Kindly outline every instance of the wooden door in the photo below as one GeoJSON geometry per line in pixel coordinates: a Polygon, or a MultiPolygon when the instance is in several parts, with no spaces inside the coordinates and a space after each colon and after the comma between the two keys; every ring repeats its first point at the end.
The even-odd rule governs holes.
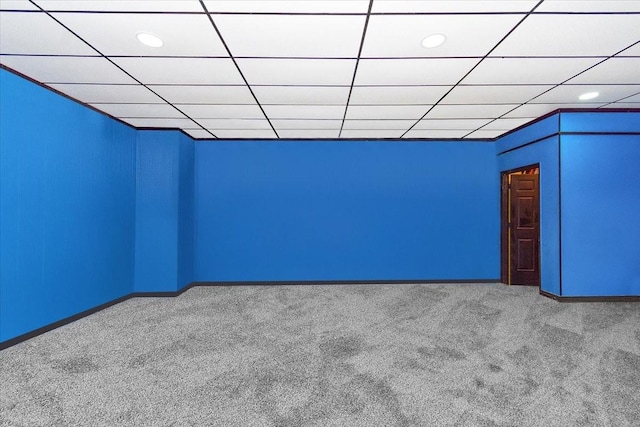
{"type": "Polygon", "coordinates": [[[540,241],[539,184],[539,174],[510,174],[509,197],[509,284],[514,284],[536,286],[540,286],[540,260],[539,251],[540,241]]]}

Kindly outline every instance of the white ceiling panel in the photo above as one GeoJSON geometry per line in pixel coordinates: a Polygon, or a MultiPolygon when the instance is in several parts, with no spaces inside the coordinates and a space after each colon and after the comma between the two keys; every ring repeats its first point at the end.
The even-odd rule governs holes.
{"type": "Polygon", "coordinates": [[[640,56],[640,40],[639,42],[630,47],[619,54],[619,56],[636,56],[636,57],[640,56]]]}
{"type": "Polygon", "coordinates": [[[400,105],[404,104],[423,105],[434,104],[449,90],[450,86],[369,86],[365,87],[359,86],[355,86],[351,94],[350,105],[400,105]]]}
{"type": "Polygon", "coordinates": [[[184,132],[188,134],[190,136],[195,139],[214,139],[214,137],[209,131],[201,129],[184,129],[184,132]]]}
{"type": "Polygon", "coordinates": [[[110,83],[135,84],[136,82],[106,59],[99,57],[58,57],[36,56],[1,56],[0,62],[4,65],[43,83],[110,83]]]}
{"type": "Polygon", "coordinates": [[[126,118],[185,118],[185,116],[169,104],[115,104],[93,103],[92,106],[97,109],[115,117],[126,118]]]}
{"type": "Polygon", "coordinates": [[[103,54],[109,56],[229,56],[206,15],[167,14],[91,13],[54,13],[53,16],[85,40],[103,54]],[[136,35],[141,32],[145,32],[153,34],[161,38],[164,43],[163,47],[155,48],[144,45],[137,40],[136,35]]]}
{"type": "Polygon", "coordinates": [[[485,55],[521,20],[523,15],[502,15],[380,15],[371,17],[369,23],[361,57],[427,57],[470,56],[481,57],[485,55]],[[421,46],[422,39],[432,34],[442,34],[446,36],[446,42],[438,47],[427,49],[421,46]],[[468,30],[473,27],[473,31],[468,30]]]}
{"type": "Polygon", "coordinates": [[[350,120],[357,119],[402,119],[417,120],[429,110],[430,106],[424,105],[376,106],[373,105],[359,106],[350,105],[347,111],[346,118],[350,120]]]}
{"type": "Polygon", "coordinates": [[[487,58],[464,79],[463,84],[559,84],[592,66],[601,60],[597,58],[487,58]]]}
{"type": "Polygon", "coordinates": [[[333,86],[350,85],[353,77],[356,60],[336,59],[238,59],[238,63],[249,84],[256,85],[328,85],[333,86]]]}
{"type": "Polygon", "coordinates": [[[262,0],[258,1],[254,0],[205,0],[204,2],[209,12],[231,12],[254,13],[359,13],[366,14],[368,9],[369,0],[262,0]]]}
{"type": "Polygon", "coordinates": [[[402,130],[397,130],[393,129],[389,130],[342,130],[340,137],[343,138],[368,139],[397,139],[401,136],[404,131],[402,130]]]}
{"type": "Polygon", "coordinates": [[[346,105],[349,94],[349,87],[341,86],[327,86],[323,87],[303,86],[253,86],[254,93],[261,104],[295,104],[310,105],[315,104],[342,105],[346,105]]]}
{"type": "Polygon", "coordinates": [[[538,1],[536,0],[488,0],[484,1],[474,0],[448,0],[444,1],[424,0],[375,0],[373,6],[372,12],[377,13],[458,13],[481,12],[527,12],[533,8],[538,1]]]}
{"type": "Polygon", "coordinates": [[[314,57],[353,58],[357,57],[365,21],[365,16],[292,15],[217,15],[214,20],[233,55],[237,57],[314,57]]]}
{"type": "Polygon", "coordinates": [[[193,128],[198,125],[191,120],[186,118],[122,118],[122,120],[135,127],[148,128],[165,128],[176,129],[193,128]]]}
{"type": "Polygon", "coordinates": [[[410,128],[415,122],[415,120],[385,120],[376,119],[372,120],[345,120],[343,129],[352,130],[374,130],[378,129],[385,130],[395,130],[395,129],[404,131],[410,128]]]}
{"type": "Polygon", "coordinates": [[[339,134],[339,129],[309,129],[305,130],[301,129],[293,130],[289,129],[283,130],[278,129],[278,134],[280,138],[303,139],[313,138],[316,139],[333,139],[338,138],[339,134]]]}
{"type": "Polygon", "coordinates": [[[80,101],[86,103],[121,103],[125,102],[132,103],[152,103],[161,104],[165,102],[148,89],[141,85],[106,85],[84,84],[50,84],[51,87],[80,101]]]}
{"type": "Polygon", "coordinates": [[[179,109],[192,118],[196,119],[207,118],[252,118],[263,119],[264,115],[257,104],[251,105],[202,105],[182,104],[178,105],[179,109]]]}
{"type": "Polygon", "coordinates": [[[563,85],[555,88],[535,99],[531,102],[538,104],[553,103],[563,103],[572,102],[576,104],[582,104],[578,98],[581,95],[588,92],[599,92],[598,98],[583,102],[584,104],[613,102],[634,94],[640,91],[640,85],[631,86],[619,85],[563,85]]]}
{"type": "Polygon", "coordinates": [[[456,83],[477,63],[479,59],[364,59],[359,62],[355,85],[379,85],[383,86],[394,85],[451,85],[456,83]]]}
{"type": "Polygon", "coordinates": [[[445,118],[452,119],[450,118],[485,119],[495,118],[504,114],[518,106],[518,104],[475,105],[467,105],[463,104],[459,105],[447,105],[439,104],[430,110],[426,118],[431,119],[445,118]]]}
{"type": "Polygon", "coordinates": [[[232,86],[191,85],[190,85],[149,85],[150,89],[157,93],[171,103],[184,104],[254,104],[255,102],[248,88],[244,85],[232,86]]]}
{"type": "Polygon", "coordinates": [[[42,54],[98,56],[97,52],[50,17],[43,13],[23,12],[0,12],[0,54],[42,54]],[[26,28],[38,29],[38,31],[25,31],[26,28]]]}
{"type": "Polygon", "coordinates": [[[457,86],[445,97],[442,103],[447,104],[511,104],[524,103],[554,86],[549,85],[529,86],[511,86],[505,85],[503,86],[457,86]]]}
{"type": "Polygon", "coordinates": [[[627,47],[638,40],[639,15],[603,15],[563,14],[561,15],[531,15],[503,42],[492,52],[492,56],[606,56],[611,55],[627,47]]]}
{"type": "Polygon", "coordinates": [[[276,138],[276,134],[270,129],[247,129],[227,130],[223,130],[209,129],[217,138],[222,139],[228,138],[229,139],[239,138],[246,139],[272,139],[276,138]]]}
{"type": "Polygon", "coordinates": [[[17,11],[28,10],[40,10],[34,4],[27,0],[0,0],[0,10],[13,10],[17,11]]]}
{"type": "Polygon", "coordinates": [[[409,139],[415,138],[424,139],[456,139],[461,138],[471,132],[470,130],[448,130],[432,129],[428,130],[418,129],[412,129],[402,138],[409,139]]]}
{"type": "Polygon", "coordinates": [[[626,84],[640,84],[640,58],[622,57],[616,57],[607,60],[567,82],[573,84],[626,84]]]}
{"type": "Polygon", "coordinates": [[[568,108],[597,108],[604,104],[602,103],[587,103],[579,104],[575,103],[557,104],[550,103],[548,104],[525,104],[504,115],[504,118],[517,118],[540,117],[558,109],[568,108]]]}
{"type": "Polygon", "coordinates": [[[208,129],[225,130],[240,130],[245,129],[262,130],[271,129],[271,127],[266,119],[249,119],[236,118],[232,119],[197,119],[197,123],[208,129]]]}
{"type": "Polygon", "coordinates": [[[640,102],[640,93],[635,93],[634,95],[626,97],[620,99],[620,101],[629,102],[640,102]]]}
{"type": "Polygon", "coordinates": [[[603,107],[603,109],[619,108],[630,109],[635,109],[640,110],[640,102],[634,102],[636,103],[628,102],[618,102],[610,104],[609,104],[603,107]]]}
{"type": "Polygon", "coordinates": [[[640,12],[640,3],[636,0],[563,0],[545,0],[536,10],[536,12],[640,12]]]}
{"type": "Polygon", "coordinates": [[[270,119],[289,118],[316,119],[342,119],[344,115],[345,107],[341,106],[311,105],[265,105],[263,108],[270,119]]]}
{"type": "Polygon", "coordinates": [[[117,11],[140,12],[204,12],[198,0],[162,0],[158,1],[142,0],[59,0],[35,0],[37,4],[46,10],[53,11],[117,11]]]}
{"type": "Polygon", "coordinates": [[[518,127],[534,120],[538,117],[536,116],[532,117],[524,118],[502,118],[492,121],[482,128],[488,130],[499,130],[505,132],[509,130],[514,129],[518,127]]]}
{"type": "Polygon", "coordinates": [[[423,119],[413,128],[417,130],[467,130],[469,131],[477,129],[488,123],[490,119],[423,119]]]}
{"type": "Polygon", "coordinates": [[[299,130],[303,129],[312,130],[339,130],[342,124],[342,120],[332,119],[317,120],[297,119],[290,120],[282,119],[271,119],[271,124],[275,127],[279,134],[281,130],[299,130]]]}
{"type": "Polygon", "coordinates": [[[479,129],[470,134],[466,136],[465,135],[465,139],[490,139],[495,138],[505,133],[505,131],[501,130],[495,130],[479,129]]]}
{"type": "Polygon", "coordinates": [[[112,58],[116,63],[144,84],[167,84],[186,85],[203,84],[207,85],[242,84],[242,79],[231,59],[217,58],[163,58],[145,57],[143,58],[112,58]]]}

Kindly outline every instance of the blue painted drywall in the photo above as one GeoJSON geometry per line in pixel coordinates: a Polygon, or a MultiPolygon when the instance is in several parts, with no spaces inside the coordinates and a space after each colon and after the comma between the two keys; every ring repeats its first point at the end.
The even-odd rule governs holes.
{"type": "Polygon", "coordinates": [[[562,112],[560,115],[560,126],[563,133],[579,132],[582,133],[586,132],[597,133],[620,133],[631,132],[640,133],[640,112],[627,112],[609,111],[604,110],[597,112],[562,112]]]}
{"type": "Polygon", "coordinates": [[[477,279],[494,280],[499,277],[499,182],[494,145],[485,142],[319,141],[231,142],[212,141],[195,143],[195,280],[200,281],[426,280],[477,279]]]}
{"type": "MultiPolygon", "coordinates": [[[[561,135],[562,177],[561,197],[562,201],[562,296],[640,296],[640,227],[637,222],[640,209],[640,135],[561,135]]],[[[628,126],[630,122],[624,121],[620,123],[607,123],[602,127],[611,129],[616,126],[628,126]]],[[[584,117],[587,130],[595,130],[590,124],[592,118],[584,117]]],[[[583,129],[578,126],[571,129],[583,129]]]]}
{"type": "MultiPolygon", "coordinates": [[[[541,269],[541,289],[555,295],[560,295],[560,262],[559,257],[560,249],[559,184],[559,136],[556,135],[512,151],[498,155],[498,164],[499,172],[511,170],[536,163],[540,163],[540,247],[541,269]]],[[[526,133],[522,142],[526,142],[526,133]]]]}
{"type": "Polygon", "coordinates": [[[135,176],[135,130],[10,73],[0,68],[0,341],[7,340],[128,294],[132,291],[134,242],[135,176]]]}
{"type": "Polygon", "coordinates": [[[136,211],[135,292],[175,292],[191,282],[193,273],[193,263],[187,258],[192,256],[193,236],[193,141],[178,131],[147,130],[138,132],[137,139],[136,211]]]}
{"type": "Polygon", "coordinates": [[[545,118],[534,122],[516,131],[507,134],[497,140],[495,144],[497,153],[503,153],[510,150],[514,150],[534,141],[540,140],[559,133],[559,114],[553,114],[545,118]]]}

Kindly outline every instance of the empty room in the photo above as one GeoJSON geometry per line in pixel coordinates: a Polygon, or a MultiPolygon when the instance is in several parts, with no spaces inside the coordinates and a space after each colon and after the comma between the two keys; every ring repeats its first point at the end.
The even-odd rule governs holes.
{"type": "Polygon", "coordinates": [[[640,420],[640,0],[452,0],[0,0],[0,426],[638,426],[640,420]]]}

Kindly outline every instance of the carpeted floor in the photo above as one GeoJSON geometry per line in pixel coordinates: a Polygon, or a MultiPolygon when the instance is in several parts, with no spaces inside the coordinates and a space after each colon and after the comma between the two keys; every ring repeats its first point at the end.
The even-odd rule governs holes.
{"type": "Polygon", "coordinates": [[[527,426],[640,425],[640,303],[559,303],[540,296],[535,288],[474,284],[421,285],[377,285],[196,287],[177,298],[135,298],[0,352],[0,426],[14,426],[489,426],[494,425],[527,426]]]}

